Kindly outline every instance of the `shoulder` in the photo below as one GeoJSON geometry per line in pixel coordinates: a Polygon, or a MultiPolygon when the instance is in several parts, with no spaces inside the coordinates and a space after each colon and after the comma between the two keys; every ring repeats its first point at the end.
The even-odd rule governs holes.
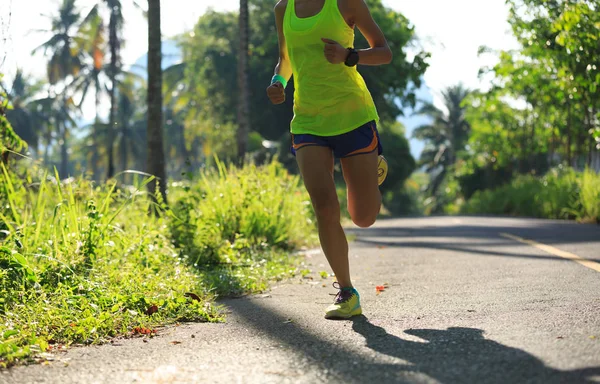
{"type": "Polygon", "coordinates": [[[283,14],[287,8],[288,0],[279,0],[276,4],[274,8],[275,13],[278,14],[283,14]]]}

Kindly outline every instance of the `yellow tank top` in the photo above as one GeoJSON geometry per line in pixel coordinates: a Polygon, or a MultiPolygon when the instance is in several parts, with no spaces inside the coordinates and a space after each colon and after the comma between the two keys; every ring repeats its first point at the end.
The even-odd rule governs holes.
{"type": "Polygon", "coordinates": [[[354,47],[354,30],[348,26],[338,7],[337,0],[326,0],[320,13],[310,18],[298,18],[295,11],[295,0],[288,0],[284,20],[284,33],[292,66],[295,89],[294,96],[294,117],[291,123],[291,133],[296,134],[312,134],[320,136],[334,136],[349,132],[373,120],[378,120],[378,114],[372,98],[362,77],[355,67],[347,67],[343,63],[334,65],[328,62],[324,55],[324,43],[320,38],[327,38],[337,41],[344,47],[354,47]]]}

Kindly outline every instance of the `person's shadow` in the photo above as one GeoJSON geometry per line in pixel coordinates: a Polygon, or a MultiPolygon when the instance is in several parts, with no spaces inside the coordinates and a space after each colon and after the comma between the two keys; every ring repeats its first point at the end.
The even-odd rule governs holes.
{"type": "MultiPolygon", "coordinates": [[[[366,339],[367,347],[383,354],[402,359],[412,364],[410,371],[422,373],[442,383],[589,383],[593,383],[592,375],[600,375],[600,367],[595,367],[569,371],[562,371],[547,366],[536,357],[520,349],[509,347],[483,337],[483,329],[453,327],[446,330],[424,329],[408,329],[405,333],[421,338],[426,342],[405,340],[387,333],[384,329],[369,322],[366,317],[360,316],[353,319],[353,330],[360,334],[366,339]]],[[[379,368],[389,370],[391,375],[397,374],[398,366],[386,365],[379,368]]]]}

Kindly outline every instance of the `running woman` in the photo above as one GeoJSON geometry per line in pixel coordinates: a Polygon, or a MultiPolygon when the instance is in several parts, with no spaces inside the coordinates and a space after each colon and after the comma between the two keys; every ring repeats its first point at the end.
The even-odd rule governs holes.
{"type": "Polygon", "coordinates": [[[381,196],[379,188],[387,173],[387,164],[384,159],[377,129],[378,114],[369,90],[356,68],[358,64],[375,66],[391,63],[392,53],[380,28],[374,21],[364,0],[280,0],[275,7],[276,24],[279,44],[279,59],[271,84],[266,91],[273,105],[285,102],[285,89],[290,78],[294,76],[294,117],[291,123],[292,149],[316,215],[321,246],[336,277],[335,287],[339,289],[334,303],[326,309],[325,319],[348,318],[362,313],[359,294],[352,284],[349,266],[347,238],[340,222],[340,208],[334,181],[334,159],[339,157],[347,189],[348,210],[354,223],[360,227],[369,227],[374,224],[381,208],[381,196]],[[354,28],[359,29],[369,42],[370,48],[358,50],[354,48],[354,28]]]}

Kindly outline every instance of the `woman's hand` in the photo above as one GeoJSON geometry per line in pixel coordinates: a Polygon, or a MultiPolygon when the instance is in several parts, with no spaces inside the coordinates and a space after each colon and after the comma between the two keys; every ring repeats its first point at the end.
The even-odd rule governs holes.
{"type": "Polygon", "coordinates": [[[337,42],[330,39],[322,38],[322,41],[325,43],[324,52],[326,59],[332,64],[337,64],[344,63],[348,55],[348,50],[341,45],[337,42]]]}
{"type": "Polygon", "coordinates": [[[285,95],[285,90],[282,84],[278,81],[270,85],[267,89],[267,94],[271,102],[276,105],[284,103],[286,98],[285,95]]]}

